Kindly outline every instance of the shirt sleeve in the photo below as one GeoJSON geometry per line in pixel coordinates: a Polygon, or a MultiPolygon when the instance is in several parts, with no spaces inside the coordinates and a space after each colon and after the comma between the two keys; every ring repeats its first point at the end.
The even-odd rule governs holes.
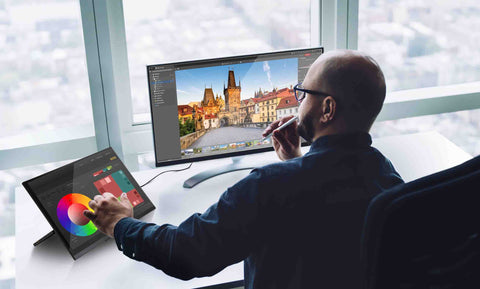
{"type": "Polygon", "coordinates": [[[168,275],[185,280],[195,277],[210,276],[215,274],[229,265],[239,262],[246,258],[253,247],[261,241],[261,229],[263,225],[261,205],[259,196],[260,174],[259,170],[253,170],[249,175],[223,193],[218,202],[209,207],[203,214],[195,213],[177,227],[169,224],[159,225],[144,222],[131,218],[123,218],[116,225],[114,229],[114,235],[118,248],[127,256],[133,259],[144,262],[164,271],[168,275]]]}

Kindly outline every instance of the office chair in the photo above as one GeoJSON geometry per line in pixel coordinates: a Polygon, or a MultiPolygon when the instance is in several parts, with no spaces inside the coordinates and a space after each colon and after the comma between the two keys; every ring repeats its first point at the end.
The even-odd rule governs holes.
{"type": "Polygon", "coordinates": [[[480,155],[460,165],[390,189],[372,199],[367,210],[362,236],[362,261],[364,276],[363,289],[385,288],[391,289],[400,288],[429,288],[433,289],[456,288],[480,288],[480,155]]]}

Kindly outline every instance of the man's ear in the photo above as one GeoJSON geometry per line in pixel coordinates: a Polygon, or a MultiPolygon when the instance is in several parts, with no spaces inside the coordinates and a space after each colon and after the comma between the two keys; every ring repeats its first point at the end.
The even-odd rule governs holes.
{"type": "Polygon", "coordinates": [[[326,124],[327,123],[333,120],[336,114],[336,102],[334,98],[330,96],[328,96],[323,99],[321,107],[322,111],[321,122],[326,124]]]}

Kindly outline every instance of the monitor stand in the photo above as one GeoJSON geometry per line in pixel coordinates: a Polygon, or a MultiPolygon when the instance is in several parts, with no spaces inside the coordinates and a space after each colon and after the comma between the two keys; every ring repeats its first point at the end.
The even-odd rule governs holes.
{"type": "Polygon", "coordinates": [[[35,242],[34,241],[33,246],[37,246],[55,234],[55,233],[53,230],[51,231],[41,238],[35,242]]]}
{"type": "MultiPolygon", "coordinates": [[[[231,157],[232,163],[227,165],[212,168],[199,173],[186,180],[183,185],[184,188],[192,188],[196,185],[210,178],[223,174],[235,171],[242,170],[249,170],[253,169],[257,167],[258,163],[252,162],[246,163],[241,161],[245,158],[241,157],[231,157]]],[[[266,165],[263,162],[262,165],[266,165]]]]}

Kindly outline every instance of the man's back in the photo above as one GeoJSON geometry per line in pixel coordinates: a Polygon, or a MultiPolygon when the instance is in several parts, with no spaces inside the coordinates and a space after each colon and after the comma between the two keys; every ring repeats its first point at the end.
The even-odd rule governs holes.
{"type": "Polygon", "coordinates": [[[356,288],[360,282],[360,235],[365,213],[369,200],[384,189],[403,182],[388,160],[375,149],[370,147],[371,139],[367,133],[339,136],[329,136],[321,138],[313,144],[309,153],[300,158],[258,169],[263,179],[258,193],[262,204],[262,221],[265,227],[259,236],[251,236],[258,239],[245,263],[245,288],[312,288],[312,286],[325,286],[325,288],[356,288]]]}

